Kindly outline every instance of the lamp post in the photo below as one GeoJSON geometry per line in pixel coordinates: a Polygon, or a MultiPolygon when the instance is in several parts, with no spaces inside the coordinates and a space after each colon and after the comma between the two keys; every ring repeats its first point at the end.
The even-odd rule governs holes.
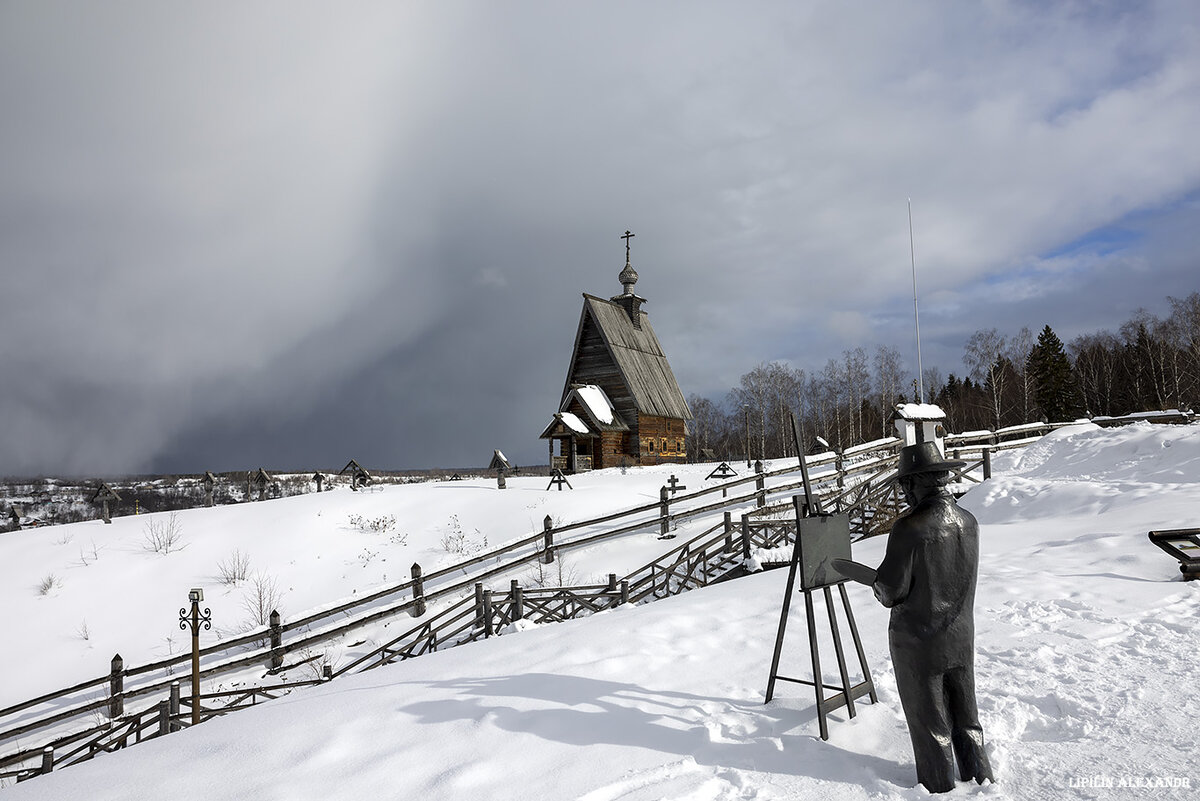
{"type": "Polygon", "coordinates": [[[746,464],[747,468],[751,468],[751,449],[750,438],[749,415],[750,404],[743,404],[745,430],[746,452],[746,464]]]}
{"type": "Polygon", "coordinates": [[[192,682],[192,725],[200,723],[199,635],[202,626],[205,630],[211,630],[211,610],[205,607],[202,613],[199,605],[203,600],[203,591],[199,588],[194,588],[189,591],[188,598],[191,604],[190,613],[187,608],[181,608],[179,613],[181,630],[187,630],[190,625],[192,636],[192,664],[191,668],[192,682]]]}

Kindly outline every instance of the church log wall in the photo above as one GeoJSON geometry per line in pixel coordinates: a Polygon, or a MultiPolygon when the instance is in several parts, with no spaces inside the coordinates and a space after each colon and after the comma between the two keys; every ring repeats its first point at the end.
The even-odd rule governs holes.
{"type": "Polygon", "coordinates": [[[685,422],[679,419],[642,415],[638,417],[637,436],[640,449],[640,464],[649,465],[686,462],[685,431],[685,422]]]}

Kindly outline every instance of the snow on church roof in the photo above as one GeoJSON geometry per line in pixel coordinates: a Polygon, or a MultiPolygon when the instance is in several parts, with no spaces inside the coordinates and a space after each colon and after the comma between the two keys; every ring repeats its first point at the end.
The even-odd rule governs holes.
{"type": "Polygon", "coordinates": [[[581,401],[585,404],[593,416],[600,422],[607,424],[612,424],[614,417],[614,409],[608,397],[600,387],[595,385],[584,385],[575,389],[581,401]]]}
{"type": "Polygon", "coordinates": [[[582,434],[590,433],[587,426],[576,414],[569,412],[560,412],[557,416],[561,419],[563,423],[576,432],[582,434]]]}

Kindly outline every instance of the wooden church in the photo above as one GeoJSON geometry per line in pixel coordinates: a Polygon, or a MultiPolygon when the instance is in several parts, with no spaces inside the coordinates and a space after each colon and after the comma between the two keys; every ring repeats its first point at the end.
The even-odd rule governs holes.
{"type": "Polygon", "coordinates": [[[549,441],[550,467],[572,472],[626,465],[648,465],[686,461],[685,424],[692,416],[642,304],[647,301],[633,292],[639,276],[630,263],[629,238],[634,235],[626,231],[626,264],[618,276],[624,292],[607,300],[586,293],[559,409],[540,437],[549,441]]]}

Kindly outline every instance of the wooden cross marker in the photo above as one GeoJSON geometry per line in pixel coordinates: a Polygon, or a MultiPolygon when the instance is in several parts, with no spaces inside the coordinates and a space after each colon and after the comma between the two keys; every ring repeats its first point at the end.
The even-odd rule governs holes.
{"type": "Polygon", "coordinates": [[[685,485],[678,484],[678,479],[673,474],[669,476],[668,485],[668,489],[673,496],[678,491],[688,489],[685,485]]]}
{"type": "Polygon", "coordinates": [[[561,471],[561,469],[554,469],[549,483],[546,489],[549,490],[553,486],[557,485],[558,491],[562,491],[564,483],[568,489],[574,489],[561,471]]]}
{"type": "Polygon", "coordinates": [[[730,466],[727,462],[723,462],[709,474],[707,478],[709,479],[716,478],[729,478],[736,477],[737,473],[730,466]]]}

